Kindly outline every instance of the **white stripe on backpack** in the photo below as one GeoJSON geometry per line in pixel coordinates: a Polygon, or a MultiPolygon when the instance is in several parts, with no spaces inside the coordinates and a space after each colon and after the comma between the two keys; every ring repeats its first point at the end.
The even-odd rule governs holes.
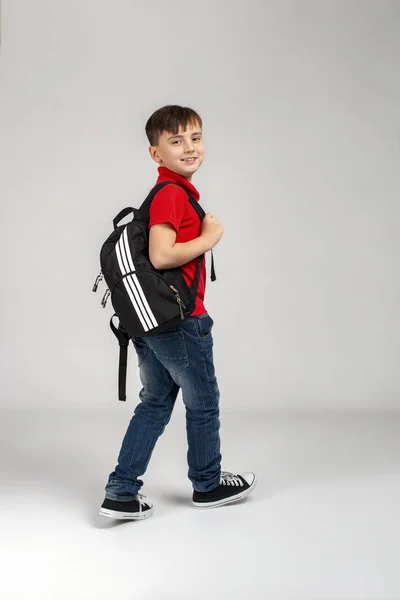
{"type": "MultiPolygon", "coordinates": [[[[134,274],[131,276],[136,284],[138,290],[143,303],[151,320],[152,326],[157,328],[158,324],[145,296],[142,288],[136,275],[134,274]]],[[[126,252],[128,259],[130,271],[134,271],[135,269],[133,261],[128,242],[127,233],[127,228],[125,228],[123,232],[123,240],[125,247],[126,252]]]]}
{"type": "MultiPolygon", "coordinates": [[[[157,326],[158,324],[144,294],[143,290],[135,273],[127,276],[123,278],[124,285],[133,306],[145,332],[157,326]]],[[[127,229],[126,226],[115,248],[119,266],[123,276],[134,270],[134,263],[131,255],[127,238],[127,229]]]]}

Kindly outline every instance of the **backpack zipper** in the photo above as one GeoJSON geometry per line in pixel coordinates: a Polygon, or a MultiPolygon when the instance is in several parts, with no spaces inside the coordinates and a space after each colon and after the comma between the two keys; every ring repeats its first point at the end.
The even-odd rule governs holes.
{"type": "Polygon", "coordinates": [[[105,307],[107,302],[109,297],[110,297],[111,293],[108,287],[105,293],[101,302],[101,306],[102,305],[104,309],[105,307]]]}
{"type": "Polygon", "coordinates": [[[169,286],[173,291],[180,309],[181,320],[184,320],[184,316],[183,312],[182,305],[183,304],[178,292],[174,286],[171,285],[169,286]]]}
{"type": "Polygon", "coordinates": [[[101,281],[102,281],[103,277],[102,269],[96,279],[92,289],[93,292],[97,292],[98,286],[101,281]]]}

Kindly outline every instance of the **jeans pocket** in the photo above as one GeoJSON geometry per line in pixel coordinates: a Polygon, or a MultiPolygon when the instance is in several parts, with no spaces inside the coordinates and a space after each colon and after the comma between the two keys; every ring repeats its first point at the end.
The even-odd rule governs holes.
{"type": "Polygon", "coordinates": [[[212,339],[212,331],[214,323],[213,319],[209,316],[208,312],[204,314],[199,316],[198,322],[199,328],[200,339],[204,341],[208,339],[212,339]]]}
{"type": "Polygon", "coordinates": [[[148,350],[147,346],[145,342],[142,338],[138,337],[132,337],[131,340],[135,348],[137,354],[138,362],[138,366],[139,368],[142,364],[148,352],[148,350]]]}
{"type": "Polygon", "coordinates": [[[149,346],[157,358],[172,375],[177,375],[187,368],[189,365],[189,360],[185,342],[183,331],[175,331],[169,333],[153,336],[149,336],[147,339],[149,346]]]}

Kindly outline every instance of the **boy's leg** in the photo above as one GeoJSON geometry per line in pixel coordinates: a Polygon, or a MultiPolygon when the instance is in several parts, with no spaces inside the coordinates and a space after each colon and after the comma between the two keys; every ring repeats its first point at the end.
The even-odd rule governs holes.
{"type": "Polygon", "coordinates": [[[177,385],[182,388],[183,399],[186,409],[186,419],[188,446],[187,456],[189,468],[188,475],[194,489],[200,492],[207,492],[216,488],[220,483],[221,475],[219,400],[220,395],[213,362],[213,341],[211,332],[213,325],[211,317],[206,313],[196,317],[190,317],[175,327],[175,331],[167,336],[150,336],[147,341],[157,357],[168,370],[177,385]]]}
{"type": "Polygon", "coordinates": [[[178,385],[174,382],[167,370],[161,363],[146,343],[145,338],[132,338],[137,353],[140,372],[140,377],[143,387],[139,394],[141,402],[137,405],[123,440],[116,468],[110,475],[106,487],[106,498],[113,500],[124,502],[130,501],[139,491],[144,482],[137,478],[145,473],[155,445],[170,419],[179,389],[178,385]]]}

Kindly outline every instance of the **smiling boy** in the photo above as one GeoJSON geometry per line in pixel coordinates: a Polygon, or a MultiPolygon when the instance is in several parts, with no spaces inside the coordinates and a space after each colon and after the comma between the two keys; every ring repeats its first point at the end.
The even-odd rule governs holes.
{"type": "MultiPolygon", "coordinates": [[[[256,482],[254,473],[235,474],[221,470],[219,403],[220,396],[213,360],[213,322],[204,305],[206,282],[206,266],[203,260],[195,307],[191,315],[165,333],[146,337],[133,337],[132,341],[137,353],[142,388],[139,394],[140,401],[135,410],[122,443],[116,468],[109,476],[105,499],[100,510],[102,516],[117,519],[145,519],[153,513],[153,504],[138,492],[144,483],[138,478],[145,473],[156,443],[170,419],[179,390],[181,390],[186,413],[188,475],[193,487],[192,505],[198,508],[212,508],[242,499],[254,489],[256,482]]],[[[186,189],[197,202],[201,198],[191,179],[204,161],[204,143],[201,118],[193,109],[177,106],[164,106],[151,116],[146,125],[150,156],[159,166],[157,183],[166,182],[171,183],[158,191],[150,206],[149,258],[154,267],[160,270],[179,267],[188,285],[192,286],[201,256],[219,242],[223,234],[222,224],[209,212],[202,222],[188,200],[186,189]]]]}

